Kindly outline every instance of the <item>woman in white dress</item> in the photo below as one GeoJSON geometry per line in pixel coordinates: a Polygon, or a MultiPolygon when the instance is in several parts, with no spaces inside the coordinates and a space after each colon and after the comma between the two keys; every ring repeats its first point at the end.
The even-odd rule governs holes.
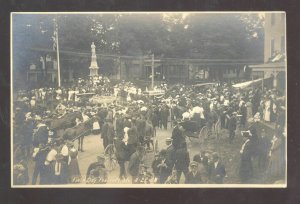
{"type": "Polygon", "coordinates": [[[270,107],[271,109],[271,103],[270,99],[268,99],[266,100],[264,106],[265,104],[264,113],[264,120],[268,122],[270,122],[271,111],[270,107]]]}

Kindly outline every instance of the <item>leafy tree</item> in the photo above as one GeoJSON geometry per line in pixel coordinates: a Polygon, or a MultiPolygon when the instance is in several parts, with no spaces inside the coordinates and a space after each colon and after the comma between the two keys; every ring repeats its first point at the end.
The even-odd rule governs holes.
{"type": "MultiPolygon", "coordinates": [[[[53,19],[57,19],[58,25],[60,50],[68,51],[72,51],[76,57],[61,55],[63,65],[79,69],[89,66],[89,55],[91,42],[95,42],[98,54],[124,55],[135,56],[144,56],[154,52],[156,57],[211,59],[263,59],[264,18],[262,14],[256,13],[247,14],[245,13],[186,13],[132,13],[101,14],[15,14],[13,20],[13,44],[14,70],[19,70],[23,73],[28,67],[30,62],[39,61],[39,58],[42,53],[32,51],[27,48],[41,48],[52,49],[53,42],[52,38],[54,30],[54,24],[53,19]],[[63,60],[69,58],[67,62],[63,60]]],[[[107,63],[109,66],[113,66],[111,62],[107,63]]]]}

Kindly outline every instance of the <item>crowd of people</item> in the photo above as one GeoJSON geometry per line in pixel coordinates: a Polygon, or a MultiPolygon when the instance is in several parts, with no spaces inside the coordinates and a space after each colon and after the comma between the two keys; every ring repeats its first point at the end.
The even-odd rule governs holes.
{"type": "Polygon", "coordinates": [[[105,165],[106,155],[97,155],[97,161],[89,165],[85,178],[80,171],[80,165],[77,158],[80,151],[89,151],[84,148],[83,139],[87,130],[92,130],[92,134],[100,135],[104,151],[112,144],[115,149],[115,155],[119,168],[119,181],[128,180],[129,175],[132,183],[139,184],[157,183],[162,184],[177,184],[183,182],[187,184],[201,184],[205,183],[222,184],[227,174],[225,165],[222,161],[222,155],[216,152],[210,152],[203,150],[191,158],[187,143],[186,135],[187,131],[196,132],[190,124],[196,124],[197,128],[205,126],[209,129],[208,137],[213,137],[213,126],[219,121],[221,129],[225,130],[228,143],[232,144],[236,139],[237,129],[242,130],[242,135],[245,140],[240,150],[239,175],[240,183],[250,183],[253,178],[253,160],[257,158],[261,171],[273,176],[275,180],[283,179],[285,159],[285,97],[275,89],[271,90],[256,88],[252,88],[245,90],[235,90],[230,84],[216,84],[200,88],[196,86],[178,85],[169,87],[163,83],[164,94],[156,97],[143,94],[142,89],[132,83],[123,81],[113,86],[109,79],[101,77],[95,84],[82,80],[70,88],[44,88],[18,92],[15,97],[14,105],[13,156],[13,177],[15,185],[36,184],[39,176],[39,184],[68,184],[73,183],[102,184],[109,183],[109,172],[105,165]],[[166,139],[166,148],[158,149],[153,142],[158,129],[171,130],[171,136],[166,139]],[[83,93],[91,93],[101,96],[114,96],[115,100],[106,103],[92,104],[88,99],[78,97],[83,93]],[[274,132],[271,136],[263,129],[259,129],[257,125],[260,121],[274,128],[274,132]],[[34,169],[30,182],[28,172],[28,159],[34,159],[34,169]],[[145,159],[149,151],[154,151],[155,155],[149,166],[145,159]],[[80,143],[75,149],[74,141],[79,139],[80,143]],[[192,120],[194,123],[185,123],[192,120]]]}

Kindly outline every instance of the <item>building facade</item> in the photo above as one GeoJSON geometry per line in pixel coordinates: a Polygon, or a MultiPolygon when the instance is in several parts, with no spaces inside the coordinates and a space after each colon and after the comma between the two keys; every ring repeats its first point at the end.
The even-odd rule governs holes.
{"type": "Polygon", "coordinates": [[[283,91],[285,90],[286,76],[286,38],[285,27],[286,17],[284,12],[279,12],[275,13],[265,13],[265,28],[264,51],[264,64],[251,65],[250,68],[252,68],[252,76],[255,78],[262,78],[267,79],[272,78],[270,88],[273,87],[283,91]]]}
{"type": "MultiPolygon", "coordinates": [[[[58,75],[57,60],[53,57],[52,53],[44,54],[46,53],[41,53],[39,60],[37,59],[29,65],[29,67],[27,70],[27,83],[28,87],[35,88],[44,87],[46,86],[53,87],[57,86],[58,75]]],[[[69,67],[65,68],[67,69],[61,70],[61,79],[64,84],[65,84],[74,80],[74,70],[73,70],[69,67]]]]}
{"type": "MultiPolygon", "coordinates": [[[[223,82],[234,81],[242,79],[249,80],[251,75],[247,76],[244,70],[245,65],[251,65],[258,64],[259,60],[243,59],[188,59],[164,58],[154,57],[154,76],[155,82],[167,81],[169,83],[185,83],[183,84],[213,81],[219,81],[223,82]]],[[[120,80],[139,81],[146,84],[151,82],[152,70],[152,60],[150,57],[140,56],[121,56],[100,54],[95,52],[92,60],[94,65],[101,67],[100,73],[116,81],[120,80]]],[[[61,80],[62,85],[71,84],[72,81],[77,78],[88,78],[91,74],[89,67],[91,67],[91,53],[77,53],[61,50],[60,53],[61,80]]],[[[49,65],[44,66],[42,62],[38,62],[35,68],[28,68],[27,74],[28,82],[44,87],[44,83],[39,83],[47,81],[54,86],[57,84],[57,63],[54,57],[49,60],[49,65]]],[[[33,49],[40,55],[55,54],[51,50],[45,49],[33,49]]]]}

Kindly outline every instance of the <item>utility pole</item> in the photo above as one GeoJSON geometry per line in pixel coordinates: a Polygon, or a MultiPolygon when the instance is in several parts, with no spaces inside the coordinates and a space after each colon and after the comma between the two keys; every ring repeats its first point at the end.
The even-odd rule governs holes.
{"type": "Polygon", "coordinates": [[[152,91],[154,88],[154,54],[152,54],[152,91]]]}
{"type": "Polygon", "coordinates": [[[61,87],[61,80],[60,69],[60,65],[59,52],[59,48],[58,33],[58,25],[57,18],[53,21],[55,21],[55,36],[56,46],[57,58],[57,62],[58,78],[58,87],[61,87]]]}

